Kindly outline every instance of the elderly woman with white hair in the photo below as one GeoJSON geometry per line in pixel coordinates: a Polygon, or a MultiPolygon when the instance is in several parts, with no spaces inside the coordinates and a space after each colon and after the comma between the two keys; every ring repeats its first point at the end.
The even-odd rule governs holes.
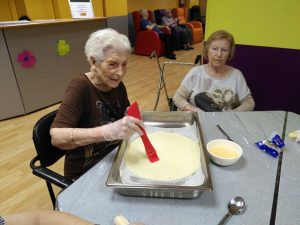
{"type": "Polygon", "coordinates": [[[85,53],[90,66],[90,71],[73,78],[65,93],[64,99],[58,111],[50,130],[51,139],[54,146],[66,151],[64,168],[65,176],[72,179],[76,179],[89,169],[120,144],[120,140],[127,138],[136,132],[142,134],[140,127],[144,126],[142,121],[129,116],[124,116],[125,111],[130,104],[128,98],[126,89],[122,81],[126,73],[127,62],[131,51],[130,43],[127,37],[112,29],[107,28],[92,33],[86,43],[85,48],[85,53]]]}
{"type": "Polygon", "coordinates": [[[165,46],[165,57],[171,59],[176,60],[176,56],[173,51],[174,51],[174,47],[172,45],[172,36],[173,35],[164,33],[161,29],[165,28],[167,30],[170,32],[171,32],[171,30],[169,26],[163,25],[157,25],[154,21],[154,23],[147,18],[149,17],[148,10],[144,9],[141,9],[140,12],[141,17],[140,26],[142,30],[154,31],[154,32],[158,33],[160,39],[164,42],[165,46]]]}

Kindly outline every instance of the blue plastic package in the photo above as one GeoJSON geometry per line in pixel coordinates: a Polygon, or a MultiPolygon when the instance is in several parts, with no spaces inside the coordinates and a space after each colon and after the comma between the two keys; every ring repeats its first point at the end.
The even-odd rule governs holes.
{"type": "Polygon", "coordinates": [[[259,141],[255,143],[259,148],[260,149],[266,153],[274,157],[274,158],[278,157],[279,153],[277,150],[277,146],[274,145],[274,144],[267,140],[262,140],[264,141],[259,141]]]}
{"type": "Polygon", "coordinates": [[[269,142],[270,141],[275,145],[281,149],[282,148],[286,145],[285,144],[279,135],[275,132],[273,132],[269,138],[269,142]]]}

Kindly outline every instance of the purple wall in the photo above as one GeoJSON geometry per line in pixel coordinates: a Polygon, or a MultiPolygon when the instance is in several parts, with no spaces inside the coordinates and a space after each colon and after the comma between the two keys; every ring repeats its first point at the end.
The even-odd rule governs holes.
{"type": "Polygon", "coordinates": [[[241,70],[243,73],[250,89],[256,104],[255,110],[282,110],[294,112],[300,115],[300,50],[279,48],[263,47],[243,45],[237,45],[235,55],[233,59],[230,63],[233,66],[241,70]]]}

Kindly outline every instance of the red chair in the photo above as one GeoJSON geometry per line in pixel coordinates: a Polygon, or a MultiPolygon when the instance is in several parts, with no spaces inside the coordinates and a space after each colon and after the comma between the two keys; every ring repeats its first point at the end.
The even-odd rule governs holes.
{"type": "Polygon", "coordinates": [[[197,21],[191,21],[187,22],[187,19],[188,11],[187,7],[182,7],[184,8],[173,8],[172,11],[173,16],[179,18],[179,24],[186,24],[193,32],[193,44],[202,42],[203,40],[203,28],[201,22],[197,21]]]}
{"type": "MultiPolygon", "coordinates": [[[[135,54],[139,55],[143,55],[150,56],[150,54],[155,50],[158,57],[164,54],[165,52],[165,48],[164,44],[160,39],[158,33],[154,31],[143,30],[142,31],[140,26],[141,16],[139,11],[134,11],[132,13],[135,30],[135,54]]],[[[152,11],[148,10],[149,16],[148,20],[149,19],[150,21],[154,21],[154,17],[152,11]]]]}

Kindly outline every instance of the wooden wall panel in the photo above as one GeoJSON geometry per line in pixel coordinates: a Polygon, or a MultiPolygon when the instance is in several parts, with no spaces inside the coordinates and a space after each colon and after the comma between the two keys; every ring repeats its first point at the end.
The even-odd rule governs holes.
{"type": "Polygon", "coordinates": [[[8,0],[1,0],[0,3],[0,21],[7,21],[14,20],[18,18],[17,15],[16,7],[14,1],[8,0]]]}
{"type": "Polygon", "coordinates": [[[142,0],[144,1],[138,0],[127,0],[128,6],[128,12],[139,11],[137,10],[144,9],[154,10],[156,9],[175,8],[179,6],[179,1],[177,0],[142,0]]]}
{"type": "Polygon", "coordinates": [[[27,14],[32,20],[51,19],[55,19],[55,17],[53,9],[52,0],[42,0],[44,1],[36,0],[24,0],[24,2],[26,9],[27,14]]]}

